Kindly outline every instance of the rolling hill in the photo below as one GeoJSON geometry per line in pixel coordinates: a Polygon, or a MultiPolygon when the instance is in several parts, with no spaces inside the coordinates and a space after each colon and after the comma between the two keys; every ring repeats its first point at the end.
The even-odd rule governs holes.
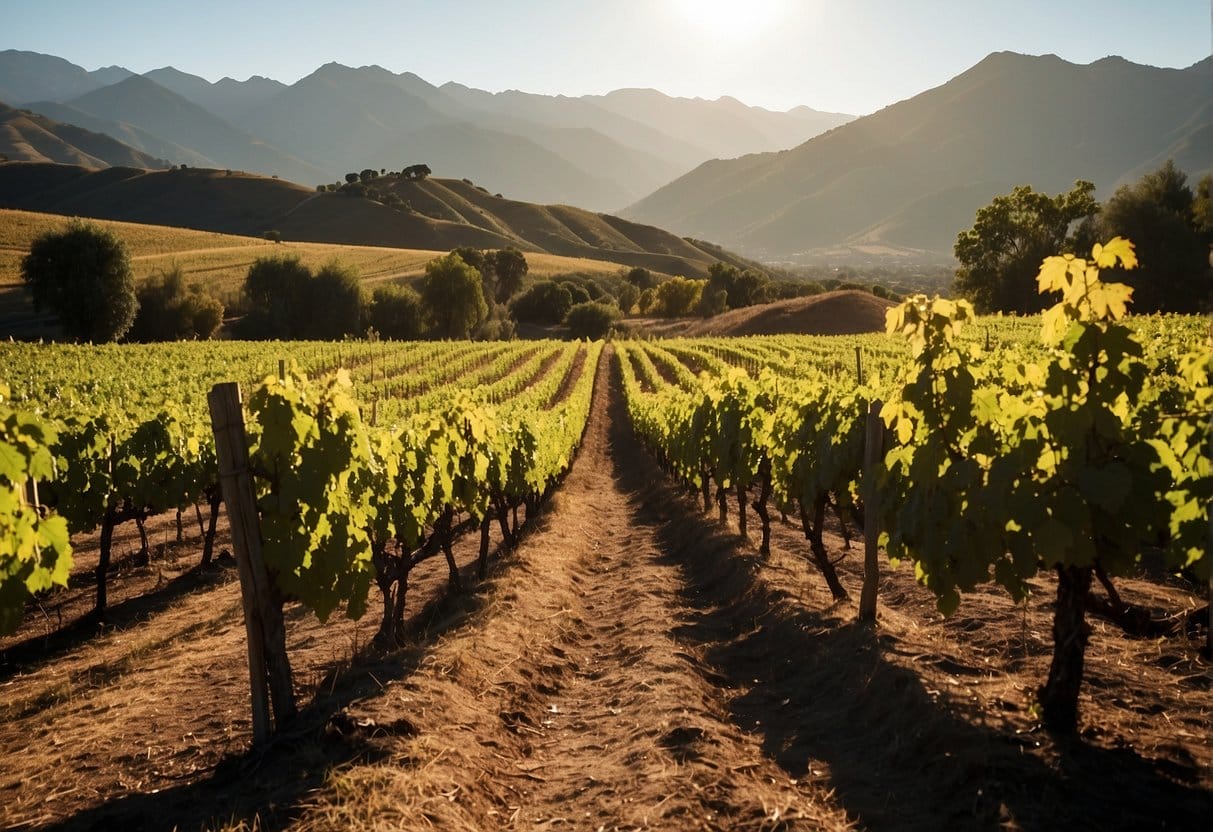
{"type": "Polygon", "coordinates": [[[96,171],[72,165],[0,163],[0,205],[18,209],[255,236],[277,229],[286,240],[446,251],[459,246],[490,248],[515,246],[525,251],[645,267],[666,274],[706,276],[709,265],[722,259],[744,268],[754,264],[713,247],[686,240],[657,228],[564,205],[540,205],[494,196],[467,181],[435,178],[412,182],[392,174],[371,181],[368,198],[316,190],[282,180],[225,170],[187,169],[152,171],[118,167],[96,171]]]}
{"type": "Polygon", "coordinates": [[[103,133],[93,132],[72,124],[67,124],[27,111],[14,109],[0,102],[0,155],[10,161],[39,162],[51,162],[97,168],[121,166],[155,169],[169,166],[164,161],[137,150],[103,133]]]}
{"type": "Polygon", "coordinates": [[[1036,57],[1003,52],[993,54],[944,85],[824,133],[791,150],[706,163],[622,212],[625,217],[720,242],[757,258],[794,259],[829,251],[836,257],[859,253],[896,253],[949,257],[957,232],[971,225],[976,209],[1021,183],[1052,193],[1069,189],[1078,178],[1096,182],[1101,197],[1171,156],[1193,177],[1213,168],[1209,141],[1213,126],[1213,57],[1180,71],[1142,66],[1114,57],[1079,66],[1051,55],[1036,57]]]}
{"type": "MultiPolygon", "coordinates": [[[[164,270],[180,267],[188,283],[198,282],[223,299],[238,291],[251,265],[260,256],[289,254],[297,257],[310,268],[317,268],[334,259],[356,268],[364,284],[370,287],[383,282],[410,281],[422,275],[426,262],[446,252],[427,250],[314,243],[273,243],[261,238],[144,224],[98,220],[100,225],[114,232],[129,249],[135,279],[141,281],[164,270]]],[[[48,315],[35,315],[30,297],[20,278],[21,260],[38,235],[65,227],[69,219],[59,215],[0,209],[0,339],[11,335],[28,339],[55,334],[48,315]]],[[[614,276],[620,265],[603,261],[531,253],[527,255],[530,279],[572,274],[614,276]]]]}

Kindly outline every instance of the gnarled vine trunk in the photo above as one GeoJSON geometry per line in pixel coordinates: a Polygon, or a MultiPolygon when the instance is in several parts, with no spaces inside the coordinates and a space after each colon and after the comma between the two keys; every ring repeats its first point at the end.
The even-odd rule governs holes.
{"type": "Polygon", "coordinates": [[[1057,600],[1053,624],[1054,650],[1048,678],[1045,685],[1038,691],[1045,727],[1054,734],[1075,734],[1078,723],[1078,697],[1083,675],[1085,651],[1091,629],[1085,620],[1085,613],[1092,580],[1092,567],[1057,566],[1058,580],[1057,600]]]}

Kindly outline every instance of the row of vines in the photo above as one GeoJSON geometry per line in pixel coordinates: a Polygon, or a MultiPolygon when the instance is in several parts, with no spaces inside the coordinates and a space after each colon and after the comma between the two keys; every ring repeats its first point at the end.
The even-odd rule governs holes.
{"type": "Polygon", "coordinates": [[[1033,327],[1020,320],[976,319],[967,302],[915,297],[889,311],[887,336],[817,339],[788,336],[633,343],[620,348],[624,385],[632,424],[668,470],[725,518],[734,495],[743,534],[750,508],[762,524],[762,551],[768,551],[772,510],[799,516],[814,561],[837,599],[848,595],[821,540],[827,512],[835,512],[844,528],[873,528],[891,560],[912,562],[917,579],[934,593],[944,615],[956,610],[963,592],[992,579],[1021,600],[1040,569],[1057,574],[1053,662],[1039,699],[1046,725],[1064,734],[1074,730],[1088,628],[1083,616],[1093,606],[1127,626],[1161,631],[1174,623],[1145,621],[1121,601],[1111,578],[1131,573],[1147,552],[1202,586],[1209,581],[1209,508],[1213,495],[1213,466],[1208,433],[1213,412],[1212,351],[1206,323],[1192,317],[1127,318],[1131,289],[1099,278],[1101,269],[1136,265],[1131,244],[1119,239],[1095,248],[1090,259],[1067,256],[1046,259],[1038,278],[1040,291],[1061,296],[1033,327]],[[870,409],[881,421],[878,452],[865,464],[870,409]],[[1096,579],[1106,588],[1106,601],[1090,592],[1096,579]]]}

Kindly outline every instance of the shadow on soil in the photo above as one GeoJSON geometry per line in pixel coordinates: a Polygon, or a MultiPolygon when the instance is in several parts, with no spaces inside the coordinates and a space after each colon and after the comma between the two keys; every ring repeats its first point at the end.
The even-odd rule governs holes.
{"type": "Polygon", "coordinates": [[[1213,793],[1171,780],[1159,766],[1128,749],[1109,749],[1078,743],[1060,745],[1043,736],[1008,734],[986,723],[974,705],[927,688],[921,675],[891,662],[886,656],[898,640],[842,619],[851,608],[813,609],[768,583],[755,549],[708,520],[694,500],[678,493],[633,436],[621,396],[614,396],[611,409],[614,476],[631,498],[637,522],[653,528],[668,562],[680,568],[684,579],[683,602],[695,612],[674,628],[679,641],[703,647],[707,665],[700,670],[711,683],[732,691],[731,711],[736,724],[761,737],[764,752],[795,779],[826,777],[837,801],[861,827],[908,829],[999,829],[1009,825],[1024,829],[1110,829],[1203,828],[1213,804],[1213,793]]]}
{"type": "MultiPolygon", "coordinates": [[[[332,661],[315,697],[303,706],[294,723],[275,737],[265,749],[225,759],[204,777],[153,793],[130,793],[41,829],[68,832],[121,829],[130,832],[172,829],[187,830],[225,828],[268,830],[281,827],[297,815],[304,797],[322,786],[331,771],[355,763],[373,763],[387,758],[393,738],[416,731],[405,719],[391,725],[361,726],[345,712],[352,703],[369,701],[381,696],[387,682],[408,679],[423,662],[429,650],[444,634],[466,623],[483,605],[486,587],[510,568],[510,557],[498,547],[491,558],[486,582],[478,581],[475,562],[465,564],[460,571],[464,592],[451,592],[445,585],[419,607],[407,622],[410,646],[386,653],[369,644],[349,661],[332,661]]],[[[540,511],[532,522],[521,527],[522,539],[549,522],[547,514],[540,511]]],[[[287,610],[288,620],[302,615],[298,610],[287,610]]]]}
{"type": "MultiPolygon", "coordinates": [[[[136,625],[169,608],[185,595],[235,579],[234,564],[213,563],[207,567],[196,566],[149,591],[108,606],[102,616],[92,611],[43,635],[32,636],[0,651],[0,681],[54,661],[90,639],[115,629],[119,630],[136,625]]],[[[95,587],[95,578],[90,582],[73,576],[72,589],[95,587]]],[[[45,614],[48,623],[55,608],[53,604],[45,614]]]]}

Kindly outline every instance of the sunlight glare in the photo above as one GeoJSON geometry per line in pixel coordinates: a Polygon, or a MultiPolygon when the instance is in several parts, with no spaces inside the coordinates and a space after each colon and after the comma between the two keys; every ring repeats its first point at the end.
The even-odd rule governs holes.
{"type": "Polygon", "coordinates": [[[741,38],[753,36],[778,21],[786,0],[673,0],[676,11],[683,20],[707,34],[720,38],[741,38]]]}

